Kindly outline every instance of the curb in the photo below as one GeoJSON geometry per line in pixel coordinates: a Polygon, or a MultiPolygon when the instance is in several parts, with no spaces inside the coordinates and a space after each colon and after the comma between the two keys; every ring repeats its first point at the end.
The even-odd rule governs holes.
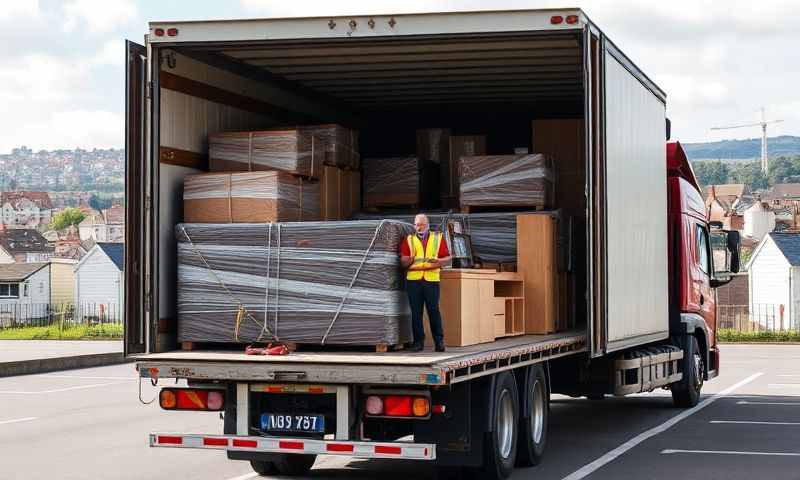
{"type": "Polygon", "coordinates": [[[62,357],[49,358],[0,363],[0,377],[35,374],[63,370],[94,367],[111,365],[131,362],[134,360],[125,358],[122,352],[92,354],[62,357]]]}

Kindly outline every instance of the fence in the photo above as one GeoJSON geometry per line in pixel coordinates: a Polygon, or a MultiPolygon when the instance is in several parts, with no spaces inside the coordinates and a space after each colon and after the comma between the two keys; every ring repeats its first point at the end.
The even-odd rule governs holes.
{"type": "Polygon", "coordinates": [[[717,329],[730,329],[742,332],[777,331],[800,330],[800,303],[792,309],[785,305],[777,304],[753,304],[751,305],[717,305],[717,329]]]}
{"type": "Polygon", "coordinates": [[[64,326],[75,325],[122,324],[123,320],[123,312],[118,304],[83,303],[76,305],[71,303],[61,304],[34,303],[30,304],[6,303],[0,303],[0,329],[7,328],[16,328],[34,326],[43,326],[60,325],[64,326]]]}

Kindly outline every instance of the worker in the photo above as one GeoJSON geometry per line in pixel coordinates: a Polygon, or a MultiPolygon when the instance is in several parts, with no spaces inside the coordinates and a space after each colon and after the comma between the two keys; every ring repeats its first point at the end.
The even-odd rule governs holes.
{"type": "Polygon", "coordinates": [[[427,311],[436,352],[445,352],[443,327],[439,307],[441,266],[450,260],[450,254],[442,233],[438,232],[431,232],[428,217],[424,214],[417,214],[414,221],[415,233],[407,236],[400,246],[401,265],[406,269],[407,290],[412,316],[412,324],[413,342],[409,350],[417,352],[423,350],[425,337],[423,322],[423,305],[427,311]]]}

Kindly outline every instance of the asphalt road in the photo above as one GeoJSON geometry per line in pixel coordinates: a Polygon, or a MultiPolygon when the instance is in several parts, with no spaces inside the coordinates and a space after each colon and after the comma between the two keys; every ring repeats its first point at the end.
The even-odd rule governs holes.
{"type": "MultiPolygon", "coordinates": [[[[705,385],[702,406],[691,410],[673,409],[668,392],[657,392],[619,399],[610,398],[600,401],[554,398],[546,458],[537,468],[515,471],[514,479],[717,479],[800,479],[800,346],[762,346],[732,345],[723,347],[721,376],[705,385]]],[[[176,449],[152,449],[147,446],[147,434],[152,431],[221,433],[221,423],[216,413],[164,412],[155,405],[140,405],[138,386],[132,364],[106,367],[0,379],[0,479],[144,479],[243,480],[256,477],[247,463],[227,461],[223,452],[176,449]]],[[[436,479],[436,473],[430,464],[328,457],[319,459],[308,478],[436,479]]],[[[142,396],[145,401],[154,399],[157,390],[143,383],[142,396]]]]}

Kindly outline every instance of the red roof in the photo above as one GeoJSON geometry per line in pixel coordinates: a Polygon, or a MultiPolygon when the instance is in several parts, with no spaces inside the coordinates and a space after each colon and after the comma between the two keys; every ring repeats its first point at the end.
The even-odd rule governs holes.
{"type": "Polygon", "coordinates": [[[37,192],[15,191],[10,192],[2,192],[0,195],[0,204],[3,205],[9,203],[16,208],[17,205],[21,200],[26,199],[36,204],[41,209],[52,209],[53,207],[49,194],[46,192],[37,192]]]}

